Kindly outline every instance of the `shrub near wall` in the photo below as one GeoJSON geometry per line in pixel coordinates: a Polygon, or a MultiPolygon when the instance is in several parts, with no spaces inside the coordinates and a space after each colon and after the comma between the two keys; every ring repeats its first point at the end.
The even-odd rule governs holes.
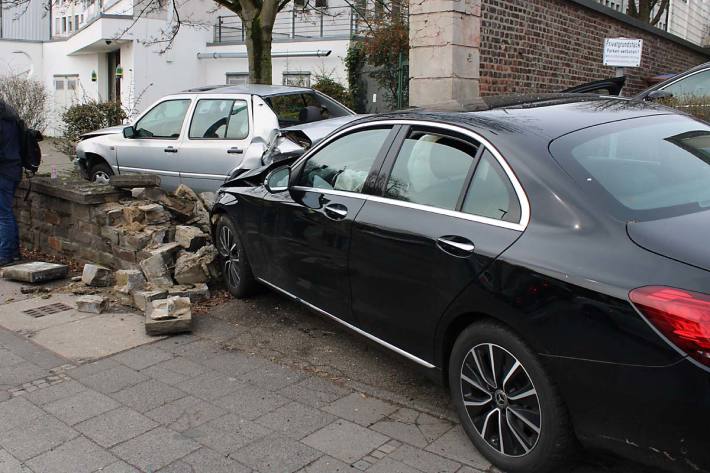
{"type": "Polygon", "coordinates": [[[602,61],[604,39],[614,37],[640,38],[644,40],[641,68],[627,69],[627,84],[623,95],[632,95],[648,87],[643,78],[666,72],[681,72],[693,66],[710,60],[708,56],[660,35],[654,34],[603,13],[594,10],[572,0],[481,0],[482,25],[481,29],[480,90],[482,95],[559,91],[582,83],[615,76],[614,68],[603,66],[602,61]]]}

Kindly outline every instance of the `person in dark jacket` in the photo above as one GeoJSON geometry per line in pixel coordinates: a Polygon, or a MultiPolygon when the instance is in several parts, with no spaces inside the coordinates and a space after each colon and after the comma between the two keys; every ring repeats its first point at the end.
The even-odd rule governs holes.
{"type": "Polygon", "coordinates": [[[13,205],[14,195],[22,176],[21,141],[18,113],[8,104],[0,99],[0,267],[5,266],[19,260],[20,256],[19,247],[19,235],[17,223],[13,211],[13,205]]]}

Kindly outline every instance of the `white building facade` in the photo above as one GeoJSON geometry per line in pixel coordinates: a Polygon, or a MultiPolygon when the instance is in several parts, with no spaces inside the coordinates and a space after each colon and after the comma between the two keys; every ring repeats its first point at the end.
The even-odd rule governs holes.
{"type": "MultiPolygon", "coordinates": [[[[164,53],[165,44],[160,41],[175,23],[172,4],[135,18],[140,0],[76,1],[55,0],[49,13],[35,14],[47,28],[47,39],[33,37],[0,39],[0,74],[25,74],[41,80],[52,93],[50,136],[60,134],[60,114],[72,103],[88,100],[119,100],[129,114],[136,114],[164,95],[206,85],[239,84],[248,82],[248,62],[241,23],[236,15],[224,9],[217,9],[214,0],[190,0],[179,5],[180,18],[190,22],[192,26],[182,26],[171,47],[164,53]]],[[[307,11],[289,5],[277,18],[274,30],[272,82],[276,84],[310,85],[319,76],[327,76],[346,84],[344,61],[351,39],[363,27],[358,16],[344,0],[319,1],[324,8],[307,11]]],[[[41,4],[43,0],[29,0],[41,4]]]]}
{"type": "MultiPolygon", "coordinates": [[[[697,45],[704,46],[710,46],[710,0],[670,0],[668,10],[662,17],[657,27],[697,45]]],[[[635,0],[595,0],[598,2],[618,12],[626,13],[630,2],[635,0]]]]}

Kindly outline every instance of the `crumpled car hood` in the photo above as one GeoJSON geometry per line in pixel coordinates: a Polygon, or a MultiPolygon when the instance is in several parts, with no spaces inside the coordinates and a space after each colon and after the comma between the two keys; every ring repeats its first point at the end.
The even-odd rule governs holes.
{"type": "Polygon", "coordinates": [[[117,134],[122,133],[122,130],[128,125],[119,125],[92,131],[87,133],[82,134],[80,137],[82,140],[110,134],[117,134]]]}

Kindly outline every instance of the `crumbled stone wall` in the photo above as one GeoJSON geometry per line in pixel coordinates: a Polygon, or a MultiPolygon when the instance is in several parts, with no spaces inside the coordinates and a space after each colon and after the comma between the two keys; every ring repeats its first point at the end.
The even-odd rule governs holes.
{"type": "Polygon", "coordinates": [[[79,263],[93,263],[117,270],[139,270],[154,287],[169,288],[176,284],[183,285],[204,284],[220,275],[216,263],[216,251],[210,241],[208,208],[212,205],[213,195],[198,195],[183,185],[174,193],[169,194],[157,188],[140,188],[129,191],[117,190],[109,186],[35,178],[26,201],[27,181],[23,182],[15,198],[15,208],[20,230],[21,243],[24,248],[70,259],[79,263]]]}
{"type": "Polygon", "coordinates": [[[19,224],[21,245],[27,249],[67,258],[81,262],[94,262],[116,268],[121,268],[126,264],[121,258],[121,252],[115,254],[111,244],[101,234],[101,227],[105,220],[107,206],[131,195],[106,186],[74,185],[70,186],[61,181],[42,178],[33,178],[30,192],[26,201],[28,181],[23,181],[15,197],[15,213],[19,224]]]}

